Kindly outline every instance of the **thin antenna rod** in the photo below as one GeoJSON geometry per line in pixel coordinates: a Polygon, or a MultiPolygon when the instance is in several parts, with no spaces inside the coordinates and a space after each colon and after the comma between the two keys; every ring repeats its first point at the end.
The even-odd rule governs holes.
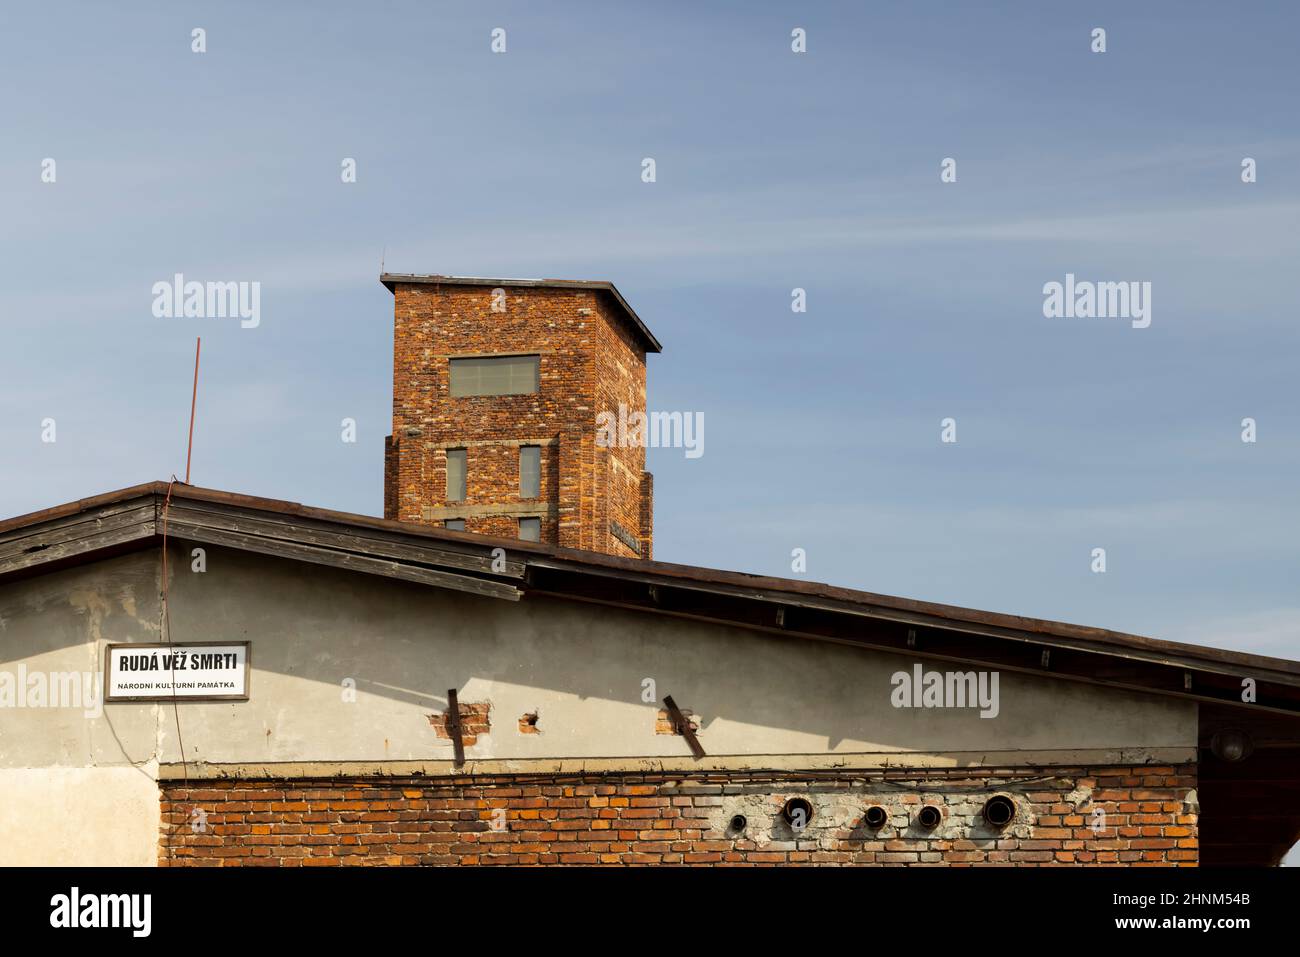
{"type": "Polygon", "coordinates": [[[185,484],[190,484],[190,467],[191,463],[194,425],[196,408],[198,375],[201,344],[201,336],[196,341],[196,350],[192,402],[187,458],[185,484]]]}

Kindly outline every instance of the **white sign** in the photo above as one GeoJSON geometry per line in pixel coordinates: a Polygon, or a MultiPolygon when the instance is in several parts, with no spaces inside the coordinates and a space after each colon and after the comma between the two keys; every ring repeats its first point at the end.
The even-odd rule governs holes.
{"type": "Polygon", "coordinates": [[[105,701],[189,699],[193,700],[247,700],[249,695],[248,680],[250,642],[227,643],[115,644],[107,646],[105,664],[105,701]]]}

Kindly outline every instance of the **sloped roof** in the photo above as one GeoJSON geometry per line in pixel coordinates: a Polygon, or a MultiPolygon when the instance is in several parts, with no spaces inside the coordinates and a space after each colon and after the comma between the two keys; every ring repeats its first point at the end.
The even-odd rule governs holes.
{"type": "Polygon", "coordinates": [[[900,598],[818,583],[635,559],[452,531],[174,483],[152,482],[0,521],[0,583],[127,551],[157,546],[164,537],[228,547],[511,600],[550,596],[745,627],[802,638],[834,641],[925,658],[937,658],[1214,703],[1232,708],[1300,715],[1300,662],[1174,642],[1083,626],[900,598]],[[1240,701],[1243,678],[1258,682],[1256,702],[1240,701]]]}

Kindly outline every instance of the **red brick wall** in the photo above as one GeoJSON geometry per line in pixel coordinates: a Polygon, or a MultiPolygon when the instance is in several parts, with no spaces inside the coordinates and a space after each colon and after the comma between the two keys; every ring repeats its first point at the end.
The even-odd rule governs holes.
{"type": "Polygon", "coordinates": [[[397,450],[394,443],[394,438],[391,434],[385,438],[384,455],[384,514],[386,518],[395,518],[397,513],[397,450]]]}
{"type": "Polygon", "coordinates": [[[385,517],[440,525],[448,517],[464,517],[466,531],[516,538],[520,515],[542,517],[542,541],[627,556],[635,553],[609,533],[609,522],[617,521],[650,552],[651,532],[648,495],[643,488],[645,448],[600,449],[595,445],[596,414],[622,400],[630,409],[645,410],[645,355],[610,296],[594,289],[506,287],[506,312],[492,312],[493,295],[490,287],[412,283],[395,285],[393,428],[385,459],[385,517]],[[450,397],[449,356],[533,352],[540,353],[540,392],[533,395],[450,397]],[[542,444],[541,495],[527,501],[519,496],[519,444],[542,444]],[[446,501],[446,449],[465,447],[468,478],[464,502],[446,501]],[[427,516],[425,508],[453,510],[427,516]]]}
{"type": "Polygon", "coordinates": [[[642,557],[648,560],[652,558],[653,536],[653,475],[648,471],[642,473],[643,477],[641,489],[641,535],[642,557]]]}
{"type": "MultiPolygon", "coordinates": [[[[647,411],[645,367],[645,352],[636,342],[626,324],[618,320],[613,306],[602,297],[599,304],[604,321],[598,328],[595,342],[596,396],[595,413],[608,412],[617,417],[621,405],[626,407],[628,414],[647,411]]],[[[642,539],[642,483],[645,470],[646,452],[644,447],[619,445],[607,448],[597,445],[595,465],[598,481],[607,491],[596,498],[596,528],[606,529],[615,521],[639,543],[642,539]]],[[[607,550],[617,555],[636,557],[638,553],[611,535],[607,550]]],[[[641,557],[649,558],[648,542],[642,545],[641,557]]],[[[648,538],[650,529],[647,525],[644,537],[648,538]]]]}
{"type": "Polygon", "coordinates": [[[1195,767],[1142,766],[968,771],[678,774],[314,780],[289,781],[247,780],[163,784],[160,864],[176,866],[277,865],[285,866],[503,864],[709,864],[1046,865],[1196,865],[1198,808],[1194,802],[1195,767]],[[1016,804],[1016,819],[1002,831],[983,821],[982,805],[993,793],[1009,796],[1016,804]],[[780,812],[791,797],[807,798],[815,811],[805,830],[795,833],[780,812]],[[915,822],[922,804],[940,806],[943,820],[934,831],[922,831],[915,822]],[[887,808],[889,822],[878,832],[867,827],[862,815],[873,803],[887,808]],[[747,827],[738,834],[729,823],[736,814],[746,815],[747,827]]]}

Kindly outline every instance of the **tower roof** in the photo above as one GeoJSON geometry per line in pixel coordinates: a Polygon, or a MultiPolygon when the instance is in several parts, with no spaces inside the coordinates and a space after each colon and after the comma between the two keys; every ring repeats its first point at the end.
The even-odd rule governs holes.
{"type": "Polygon", "coordinates": [[[662,353],[661,344],[611,282],[600,280],[521,279],[476,277],[462,277],[433,274],[405,274],[384,272],[380,277],[381,283],[393,293],[397,284],[464,285],[468,286],[573,289],[584,289],[607,293],[611,296],[630,324],[647,353],[662,353]]]}

